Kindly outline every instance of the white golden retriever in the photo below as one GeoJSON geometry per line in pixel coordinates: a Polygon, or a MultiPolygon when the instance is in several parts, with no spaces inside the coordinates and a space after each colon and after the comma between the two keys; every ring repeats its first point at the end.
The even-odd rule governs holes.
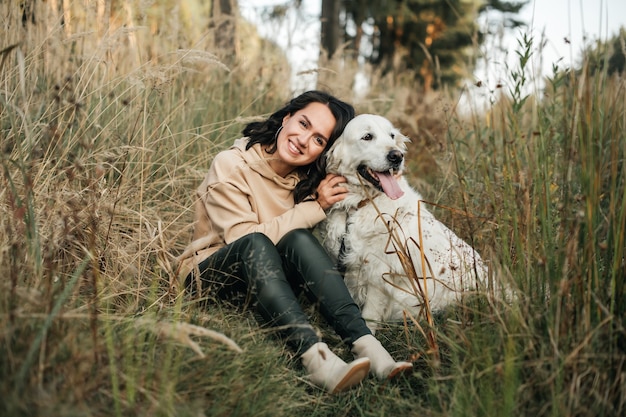
{"type": "Polygon", "coordinates": [[[363,113],[352,120],[327,154],[327,172],[343,175],[347,180],[348,196],[328,210],[326,220],[320,224],[321,236],[326,248],[344,272],[347,286],[373,332],[380,322],[402,319],[405,310],[417,319],[427,300],[432,311],[439,310],[460,298],[460,292],[480,288],[486,279],[487,273],[485,264],[477,252],[429,212],[419,193],[410,187],[402,174],[407,139],[384,117],[363,113]],[[406,273],[413,268],[414,273],[406,273]]]}

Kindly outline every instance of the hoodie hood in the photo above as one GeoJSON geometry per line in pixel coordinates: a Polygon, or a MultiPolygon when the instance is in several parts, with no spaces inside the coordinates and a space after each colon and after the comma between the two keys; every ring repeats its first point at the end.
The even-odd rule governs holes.
{"type": "Polygon", "coordinates": [[[231,148],[238,152],[243,160],[248,164],[249,168],[265,178],[269,179],[281,187],[292,191],[300,180],[300,178],[297,173],[293,172],[285,177],[278,175],[270,165],[269,162],[277,157],[264,151],[262,145],[258,143],[254,144],[250,149],[246,150],[249,139],[247,138],[236,139],[231,148]]]}

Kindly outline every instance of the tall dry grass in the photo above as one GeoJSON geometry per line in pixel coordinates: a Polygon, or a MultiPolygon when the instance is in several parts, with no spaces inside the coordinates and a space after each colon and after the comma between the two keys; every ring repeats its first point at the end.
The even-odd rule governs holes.
{"type": "MultiPolygon", "coordinates": [[[[189,242],[193,191],[215,153],[237,137],[246,118],[266,113],[284,102],[291,92],[275,88],[277,81],[260,73],[251,80],[249,66],[226,66],[206,47],[210,37],[206,30],[194,38],[172,15],[176,5],[134,9],[138,14],[159,13],[162,18],[143,23],[161,24],[161,37],[135,19],[103,31],[94,30],[96,8],[76,4],[61,18],[51,2],[34,2],[33,21],[23,22],[19,2],[0,5],[2,20],[0,118],[2,127],[1,268],[7,279],[2,285],[2,415],[64,414],[87,413],[99,415],[156,414],[195,414],[194,397],[202,398],[202,387],[188,396],[177,391],[201,368],[228,362],[235,385],[245,382],[233,370],[246,367],[241,355],[220,347],[223,337],[210,331],[233,318],[205,314],[192,320],[181,299],[171,299],[168,292],[175,255],[189,242]],[[207,350],[217,350],[203,362],[207,350]],[[202,348],[197,344],[204,338],[209,340],[202,348]]],[[[259,60],[272,75],[284,73],[282,56],[259,60]]],[[[262,408],[253,391],[247,407],[262,408]]],[[[259,56],[267,48],[257,39],[259,56]]],[[[211,380],[198,383],[212,389],[211,380]]],[[[247,332],[244,338],[261,337],[247,332]]],[[[238,403],[244,394],[231,398],[238,403]]],[[[217,407],[228,407],[228,400],[217,407]]]]}
{"type": "MultiPolygon", "coordinates": [[[[523,35],[519,40],[518,63],[510,72],[510,93],[488,112],[485,123],[474,122],[470,130],[461,126],[465,121],[451,117],[450,140],[455,144],[454,158],[462,203],[472,206],[485,221],[481,228],[467,230],[476,234],[494,256],[497,273],[516,283],[521,298],[506,315],[493,311],[487,320],[497,323],[501,362],[493,364],[496,371],[492,376],[501,378],[501,415],[523,414],[554,415],[618,415],[623,413],[625,396],[624,381],[626,339],[623,326],[626,309],[624,302],[626,269],[624,235],[626,220],[624,197],[626,190],[626,173],[623,168],[626,146],[624,130],[626,119],[626,84],[623,77],[590,72],[585,62],[579,71],[559,71],[555,65],[542,100],[522,94],[530,77],[530,58],[534,47],[532,38],[523,35]]],[[[475,397],[482,398],[483,384],[478,382],[475,397]]],[[[488,338],[483,351],[493,350],[488,338]]],[[[487,377],[488,387],[496,382],[487,377]]]]}
{"type": "MultiPolygon", "coordinates": [[[[353,98],[345,82],[358,69],[345,62],[327,62],[319,72],[319,85],[353,101],[358,110],[385,114],[414,138],[407,171],[428,200],[456,210],[434,209],[438,215],[489,259],[496,274],[519,290],[517,302],[495,306],[477,297],[418,326],[387,325],[378,335],[396,357],[417,357],[415,375],[387,384],[368,378],[360,388],[331,397],[305,383],[302,371],[269,330],[259,329],[252,315],[218,302],[204,308],[169,291],[175,257],[189,241],[193,192],[215,153],[236,139],[247,119],[273,111],[289,97],[284,56],[246,31],[243,60],[226,66],[212,48],[210,30],[188,30],[180,8],[167,2],[150,4],[127,2],[132,7],[97,27],[99,8],[73,3],[71,24],[62,24],[54,2],[34,2],[35,20],[23,23],[18,1],[0,5],[0,111],[2,183],[0,194],[0,270],[5,277],[0,294],[0,415],[30,415],[377,415],[622,415],[626,406],[624,308],[625,148],[626,97],[623,78],[583,71],[551,74],[544,98],[523,96],[532,39],[520,38],[520,63],[510,72],[511,95],[500,97],[487,114],[463,115],[453,107],[459,93],[422,96],[408,73],[400,77],[373,75],[368,96],[353,98]],[[423,329],[435,335],[439,356],[430,356],[423,329]]],[[[327,341],[346,358],[351,354],[326,330],[327,341]]],[[[209,27],[206,12],[194,14],[203,27],[209,27]]]]}

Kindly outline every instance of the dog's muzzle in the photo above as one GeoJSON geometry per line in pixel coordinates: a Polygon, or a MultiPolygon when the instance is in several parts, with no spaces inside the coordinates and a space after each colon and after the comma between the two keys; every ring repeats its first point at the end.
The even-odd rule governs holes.
{"type": "Polygon", "coordinates": [[[404,156],[402,152],[398,150],[391,150],[387,155],[387,159],[390,163],[392,165],[392,169],[397,172],[400,167],[401,163],[403,162],[404,156]]]}
{"type": "Polygon", "coordinates": [[[400,188],[394,176],[398,173],[402,164],[404,157],[403,153],[398,150],[393,150],[388,153],[386,158],[389,163],[389,169],[386,171],[375,171],[364,164],[359,165],[357,169],[358,173],[376,189],[384,193],[391,199],[396,199],[403,195],[403,192],[400,188]]]}

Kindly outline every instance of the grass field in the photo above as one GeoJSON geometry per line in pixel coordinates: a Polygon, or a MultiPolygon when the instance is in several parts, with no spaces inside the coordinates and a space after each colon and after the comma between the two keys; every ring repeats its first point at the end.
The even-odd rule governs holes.
{"type": "MultiPolygon", "coordinates": [[[[332,397],[306,383],[302,369],[271,331],[258,327],[251,313],[217,302],[206,308],[172,290],[176,257],[191,239],[193,193],[215,154],[236,139],[247,121],[275,110],[289,98],[284,58],[259,40],[246,51],[259,59],[231,63],[208,47],[208,37],[183,25],[169,10],[161,31],[150,35],[151,28],[122,26],[100,34],[89,14],[75,16],[71,27],[57,24],[40,1],[37,22],[23,25],[19,8],[12,2],[0,5],[0,271],[4,278],[0,292],[0,416],[525,416],[618,416],[626,413],[625,251],[626,209],[626,81],[621,77],[581,70],[551,74],[543,98],[523,96],[526,70],[533,41],[520,38],[519,66],[511,69],[510,95],[499,97],[485,114],[461,114],[453,107],[461,93],[441,92],[424,98],[410,81],[379,78],[366,98],[353,98],[345,86],[332,63],[320,75],[320,86],[354,103],[357,111],[381,113],[405,128],[413,140],[407,169],[412,181],[430,201],[453,209],[432,209],[490,261],[494,273],[518,290],[519,297],[511,304],[495,304],[469,298],[456,308],[436,316],[433,324],[386,325],[379,335],[395,357],[415,359],[416,373],[386,384],[368,378],[359,388],[332,397]]],[[[347,360],[351,354],[314,314],[330,345],[347,360]]]]}

